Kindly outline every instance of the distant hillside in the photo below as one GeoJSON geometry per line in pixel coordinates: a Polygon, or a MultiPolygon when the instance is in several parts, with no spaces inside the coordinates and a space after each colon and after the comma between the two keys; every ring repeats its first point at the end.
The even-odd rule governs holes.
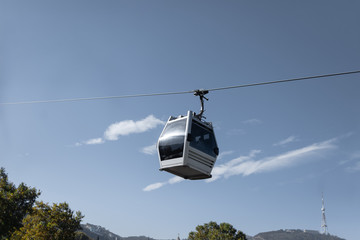
{"type": "Polygon", "coordinates": [[[95,225],[87,223],[88,224],[82,224],[82,232],[83,232],[89,237],[93,240],[155,240],[153,239],[148,237],[142,236],[126,237],[122,237],[113,233],[106,229],[100,226],[95,225]]]}
{"type": "MultiPolygon", "coordinates": [[[[247,240],[346,240],[337,236],[321,234],[317,231],[311,230],[280,230],[276,231],[272,231],[260,233],[252,237],[247,235],[247,240]]],[[[156,240],[149,237],[142,236],[126,237],[122,237],[111,232],[103,227],[87,223],[81,225],[83,229],[82,232],[84,233],[93,240],[156,240]]],[[[83,240],[88,240],[84,238],[83,240]]]]}
{"type": "Polygon", "coordinates": [[[248,240],[346,240],[335,236],[322,234],[317,231],[309,230],[280,230],[276,231],[273,231],[261,233],[258,234],[253,237],[248,237],[248,240]]]}

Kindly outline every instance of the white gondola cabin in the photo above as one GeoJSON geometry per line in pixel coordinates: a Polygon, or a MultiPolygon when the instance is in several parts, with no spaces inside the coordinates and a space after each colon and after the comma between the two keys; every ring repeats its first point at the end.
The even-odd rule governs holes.
{"type": "Polygon", "coordinates": [[[187,116],[174,117],[170,117],[165,126],[161,134],[157,144],[157,148],[159,156],[160,165],[160,169],[184,178],[193,180],[211,178],[211,172],[213,168],[219,152],[213,129],[212,124],[201,120],[196,114],[189,110],[187,116]]]}

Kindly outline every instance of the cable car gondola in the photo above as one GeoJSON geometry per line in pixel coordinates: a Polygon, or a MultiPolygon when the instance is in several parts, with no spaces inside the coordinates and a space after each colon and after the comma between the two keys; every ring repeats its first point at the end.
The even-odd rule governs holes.
{"type": "Polygon", "coordinates": [[[209,91],[197,90],[194,95],[200,96],[201,104],[201,111],[199,115],[189,110],[186,116],[170,117],[169,118],[161,134],[157,144],[157,148],[159,156],[160,166],[160,170],[166,171],[186,179],[194,180],[211,178],[211,172],[213,168],[219,152],[213,128],[212,123],[208,122],[202,120],[204,111],[203,104],[203,98],[207,99],[203,96],[209,91]]]}

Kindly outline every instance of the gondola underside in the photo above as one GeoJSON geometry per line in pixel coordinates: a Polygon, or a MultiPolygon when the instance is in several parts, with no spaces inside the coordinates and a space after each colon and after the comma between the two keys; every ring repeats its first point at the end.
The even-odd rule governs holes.
{"type": "Polygon", "coordinates": [[[201,172],[195,169],[190,167],[191,166],[181,165],[183,166],[166,167],[168,168],[160,169],[160,170],[168,172],[183,178],[186,179],[194,180],[198,180],[210,178],[212,177],[211,174],[208,175],[201,172]]]}

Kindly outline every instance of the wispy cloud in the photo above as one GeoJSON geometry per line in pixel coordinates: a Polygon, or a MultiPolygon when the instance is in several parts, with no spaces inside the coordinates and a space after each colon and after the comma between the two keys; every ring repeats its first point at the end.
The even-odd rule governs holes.
{"type": "Polygon", "coordinates": [[[217,159],[219,160],[223,159],[224,156],[230,155],[234,153],[234,151],[223,151],[225,152],[220,152],[220,153],[217,159]]]}
{"type": "MultiPolygon", "coordinates": [[[[360,158],[360,151],[355,151],[357,152],[352,153],[349,160],[340,162],[340,165],[342,165],[346,163],[353,162],[355,160],[359,160],[360,158]]],[[[352,163],[352,166],[347,167],[346,170],[349,172],[356,172],[360,171],[360,161],[356,161],[358,162],[352,163]]]]}
{"type": "Polygon", "coordinates": [[[287,152],[276,156],[266,157],[259,160],[255,160],[255,156],[260,152],[258,151],[253,151],[247,156],[243,156],[232,160],[224,164],[215,167],[212,172],[213,177],[207,180],[209,183],[223,177],[227,178],[228,177],[236,175],[248,176],[252,174],[273,171],[283,168],[292,166],[296,164],[301,160],[307,157],[312,156],[323,151],[335,148],[336,147],[334,144],[335,139],[331,139],[323,142],[317,143],[298,149],[287,152]]]}
{"type": "Polygon", "coordinates": [[[20,153],[19,152],[18,157],[25,158],[29,157],[30,155],[30,153],[20,153]]]}
{"type": "Polygon", "coordinates": [[[147,192],[155,190],[159,188],[160,188],[166,184],[168,183],[166,182],[160,182],[152,184],[151,184],[147,186],[142,190],[146,192],[147,192]]]}
{"type": "MultiPolygon", "coordinates": [[[[246,134],[246,131],[244,129],[240,128],[234,128],[236,129],[231,129],[226,132],[227,135],[233,136],[246,134]]],[[[258,119],[254,118],[252,119],[250,119],[242,121],[241,123],[249,126],[250,125],[255,125],[253,126],[257,125],[262,124],[262,121],[258,119]]]]}
{"type": "Polygon", "coordinates": [[[111,124],[105,131],[102,137],[97,138],[93,138],[88,140],[76,143],[75,146],[88,145],[102,144],[106,141],[113,141],[118,140],[119,137],[122,136],[138,133],[142,133],[157,127],[159,125],[163,125],[166,123],[150,114],[149,116],[139,121],[127,120],[122,121],[111,124]]]}
{"type": "Polygon", "coordinates": [[[254,118],[253,119],[249,119],[242,122],[244,124],[260,124],[263,122],[261,120],[254,118]]]}
{"type": "MultiPolygon", "coordinates": [[[[248,155],[239,157],[214,167],[212,174],[212,178],[204,181],[208,182],[212,182],[222,178],[227,178],[233,176],[240,175],[245,177],[253,174],[274,171],[293,166],[304,160],[317,158],[314,156],[321,156],[321,154],[337,147],[334,143],[339,139],[335,138],[329,140],[312,144],[308,146],[290,151],[274,156],[264,157],[257,160],[256,157],[262,152],[259,150],[252,150],[248,155]]],[[[177,177],[173,177],[167,181],[151,184],[145,187],[142,191],[152,191],[160,188],[168,184],[172,184],[184,181],[184,179],[177,177]]],[[[229,151],[228,154],[233,153],[229,151]]]]}
{"type": "Polygon", "coordinates": [[[102,138],[92,138],[94,139],[85,140],[87,141],[78,142],[74,145],[77,147],[84,145],[94,145],[101,144],[105,143],[105,140],[102,138]]]}
{"type": "Polygon", "coordinates": [[[85,144],[92,145],[96,144],[100,144],[104,143],[104,140],[101,138],[96,138],[88,140],[85,142],[85,144]]]}
{"type": "Polygon", "coordinates": [[[170,179],[168,181],[169,184],[173,184],[178,183],[184,181],[184,179],[180,177],[176,176],[177,177],[173,177],[170,179]]]}
{"type": "Polygon", "coordinates": [[[344,165],[354,162],[354,160],[360,159],[360,151],[357,151],[353,153],[347,158],[342,160],[341,160],[337,163],[340,165],[344,165]]]}
{"type": "Polygon", "coordinates": [[[209,182],[212,182],[220,178],[228,173],[233,168],[242,164],[253,161],[252,159],[258,154],[262,151],[260,150],[253,150],[246,156],[241,156],[237,158],[231,160],[226,163],[219,165],[215,167],[214,168],[212,172],[212,178],[205,181],[209,182]]]}
{"type": "Polygon", "coordinates": [[[142,148],[141,151],[142,152],[145,154],[151,155],[155,155],[157,153],[156,144],[155,142],[153,145],[147,146],[142,148]]]}
{"type": "Polygon", "coordinates": [[[232,129],[226,132],[228,133],[225,134],[232,136],[241,135],[245,133],[246,132],[242,129],[232,129]]]}
{"type": "Polygon", "coordinates": [[[357,152],[352,153],[350,158],[351,160],[360,159],[360,151],[355,151],[357,152]]]}
{"type": "Polygon", "coordinates": [[[168,184],[174,184],[179,183],[183,181],[184,181],[184,179],[180,177],[177,176],[170,178],[168,181],[155,183],[149,185],[144,188],[143,191],[147,192],[155,190],[160,188],[168,184]]]}
{"type": "Polygon", "coordinates": [[[347,171],[352,172],[356,172],[360,171],[360,161],[357,162],[352,166],[346,168],[347,171]]]}
{"type": "Polygon", "coordinates": [[[298,140],[299,139],[295,136],[289,136],[289,137],[274,144],[272,145],[277,146],[282,146],[298,140]]]}

